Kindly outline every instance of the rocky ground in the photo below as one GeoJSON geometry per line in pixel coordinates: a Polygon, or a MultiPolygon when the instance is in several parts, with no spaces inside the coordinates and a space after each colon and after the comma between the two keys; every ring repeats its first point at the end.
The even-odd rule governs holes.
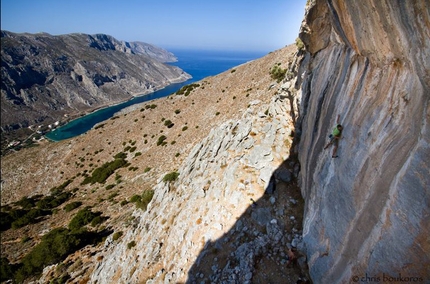
{"type": "MultiPolygon", "coordinates": [[[[112,247],[112,236],[108,237],[105,244],[86,248],[68,257],[61,266],[72,278],[69,283],[84,283],[96,278],[99,283],[109,283],[108,277],[103,281],[103,273],[110,256],[118,263],[116,248],[120,249],[136,237],[144,241],[152,235],[141,235],[147,226],[153,234],[165,239],[163,262],[172,261],[170,272],[175,270],[175,262],[180,267],[180,256],[171,255],[166,247],[174,251],[175,242],[168,239],[169,233],[178,231],[190,236],[190,247],[184,246],[182,252],[186,253],[188,247],[187,266],[191,266],[189,277],[181,276],[191,283],[225,279],[236,276],[244,278],[236,283],[241,283],[252,275],[252,283],[278,283],[293,281],[307,274],[303,256],[296,265],[287,266],[287,250],[292,243],[300,247],[300,240],[303,206],[299,190],[295,183],[298,167],[292,147],[294,113],[290,112],[288,93],[281,90],[291,88],[291,83],[282,84],[270,77],[270,70],[276,65],[286,69],[291,67],[296,46],[290,46],[269,54],[263,58],[232,69],[220,75],[204,79],[187,95],[175,95],[133,107],[102,123],[84,135],[57,143],[44,143],[38,147],[17,152],[2,159],[2,206],[18,200],[24,196],[47,195],[51,188],[71,179],[67,189],[73,189],[73,198],[67,202],[80,201],[96,210],[100,210],[107,219],[97,230],[105,228],[114,231],[122,230],[125,234],[119,245],[112,247]],[[199,186],[197,173],[204,174],[205,168],[199,168],[195,176],[187,173],[199,153],[223,153],[211,162],[204,158],[207,175],[201,182],[203,190],[193,190],[203,203],[186,204],[188,209],[177,212],[164,206],[172,206],[166,202],[170,189],[160,179],[167,173],[180,170],[179,187],[187,191],[185,185],[193,183],[193,189],[199,186]],[[83,176],[114,157],[118,152],[127,152],[130,165],[119,170],[103,184],[82,185],[83,176]],[[223,186],[226,194],[240,191],[228,205],[229,211],[221,215],[223,222],[213,219],[208,201],[217,202],[218,186],[223,186]],[[129,200],[133,195],[152,188],[156,194],[147,211],[141,214],[129,200]],[[198,224],[214,227],[212,238],[218,240],[214,245],[201,239],[203,232],[198,224]],[[229,148],[231,141],[246,141],[238,148],[229,148]],[[161,135],[166,137],[162,145],[157,145],[161,135]],[[244,118],[246,123],[239,125],[234,122],[244,118]],[[166,126],[165,120],[170,120],[174,126],[166,126]],[[248,127],[250,117],[257,120],[248,127]],[[233,173],[231,177],[223,177],[226,172],[233,173]],[[250,197],[257,203],[250,207],[250,197]],[[209,248],[203,255],[197,252],[209,248]],[[240,269],[242,273],[235,273],[232,269],[240,269]],[[252,274],[242,274],[247,268],[252,274]],[[206,150],[196,149],[199,144],[206,150]],[[249,258],[246,263],[236,262],[249,258]],[[179,224],[176,231],[172,224],[179,224]],[[274,169],[277,174],[271,179],[274,169]],[[183,218],[183,223],[175,221],[183,218]],[[144,220],[154,220],[151,224],[144,220]],[[276,145],[272,142],[277,136],[276,145]],[[212,259],[207,257],[216,254],[212,259]]],[[[36,224],[2,233],[2,255],[15,263],[38,242],[43,234],[58,226],[66,226],[77,211],[65,212],[61,205],[53,215],[48,216],[36,224]]],[[[130,276],[157,283],[157,274],[165,274],[164,279],[170,278],[158,260],[152,266],[142,267],[130,265],[130,276]]],[[[144,251],[150,242],[142,242],[132,251],[123,249],[122,261],[144,257],[138,251],[144,251]]],[[[58,269],[47,269],[44,280],[58,277],[58,269]]],[[[185,204],[191,199],[186,194],[173,203],[185,204]]]]}

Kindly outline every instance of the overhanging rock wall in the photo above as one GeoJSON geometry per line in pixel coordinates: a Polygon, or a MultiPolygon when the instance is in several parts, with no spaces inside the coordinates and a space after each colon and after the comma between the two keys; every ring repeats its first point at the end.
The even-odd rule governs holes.
{"type": "Polygon", "coordinates": [[[306,201],[304,228],[304,239],[307,246],[308,263],[314,283],[348,283],[362,277],[404,277],[417,278],[424,282],[430,280],[430,168],[430,129],[429,125],[430,71],[430,1],[375,0],[358,1],[318,0],[308,8],[300,36],[308,51],[302,63],[303,75],[302,81],[300,162],[301,166],[300,181],[303,195],[306,201]],[[332,149],[323,149],[339,114],[344,129],[338,152],[339,158],[331,159],[332,149]]]}

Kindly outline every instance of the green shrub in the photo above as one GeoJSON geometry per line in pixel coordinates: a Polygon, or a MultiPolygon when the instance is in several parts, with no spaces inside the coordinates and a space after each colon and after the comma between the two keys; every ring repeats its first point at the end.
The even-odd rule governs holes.
{"type": "Polygon", "coordinates": [[[110,184],[106,186],[105,189],[108,190],[113,189],[111,188],[115,187],[115,184],[110,184]]]}
{"type": "Polygon", "coordinates": [[[162,135],[158,138],[157,145],[157,146],[164,145],[165,145],[166,142],[164,141],[168,138],[166,136],[162,135]]]}
{"type": "Polygon", "coordinates": [[[184,126],[182,129],[182,131],[186,131],[188,128],[188,126],[184,126]]]}
{"type": "Polygon", "coordinates": [[[179,114],[181,111],[182,110],[179,109],[175,110],[175,114],[179,114]]]}
{"type": "Polygon", "coordinates": [[[188,96],[193,89],[199,87],[200,85],[201,84],[194,83],[192,84],[191,84],[184,86],[179,90],[175,93],[178,95],[183,95],[188,96]]]}
{"type": "Polygon", "coordinates": [[[277,80],[278,83],[282,81],[285,77],[287,70],[288,69],[282,69],[280,66],[276,65],[274,65],[270,72],[271,78],[277,80]]]}
{"type": "Polygon", "coordinates": [[[143,154],[140,152],[136,152],[135,155],[135,157],[141,156],[143,154]]]}
{"type": "Polygon", "coordinates": [[[68,226],[70,230],[74,231],[78,231],[79,230],[84,226],[90,223],[96,217],[101,215],[101,212],[97,212],[95,213],[91,211],[89,207],[86,207],[82,209],[73,217],[68,226]]]}
{"type": "Polygon", "coordinates": [[[137,202],[141,200],[141,196],[139,195],[134,195],[130,198],[130,202],[137,202]]]}
{"type": "Polygon", "coordinates": [[[116,197],[117,196],[118,196],[119,193],[118,192],[114,192],[108,196],[108,200],[114,200],[112,199],[116,197]]]}
{"type": "Polygon", "coordinates": [[[131,241],[131,242],[127,244],[127,248],[130,249],[134,247],[135,245],[136,247],[136,242],[135,241],[131,241]]]}
{"type": "Polygon", "coordinates": [[[36,205],[37,200],[33,199],[34,198],[23,197],[18,201],[13,204],[20,206],[24,209],[30,209],[36,205]]]}
{"type": "Polygon", "coordinates": [[[170,120],[165,120],[164,123],[164,125],[168,127],[168,128],[172,128],[174,125],[174,123],[170,120]]]}
{"type": "Polygon", "coordinates": [[[150,167],[146,167],[144,170],[145,173],[150,171],[152,169],[150,167]]]}
{"type": "Polygon", "coordinates": [[[112,238],[114,242],[115,241],[118,240],[123,234],[123,232],[121,231],[117,232],[114,233],[112,238]]]}
{"type": "Polygon", "coordinates": [[[89,183],[93,184],[97,182],[100,183],[104,183],[107,179],[111,175],[119,168],[127,166],[128,162],[124,159],[128,155],[122,152],[114,156],[115,160],[110,162],[107,162],[98,168],[95,169],[92,173],[91,177],[86,177],[82,183],[83,185],[89,183]]]}
{"type": "Polygon", "coordinates": [[[10,264],[8,259],[4,257],[1,257],[0,262],[0,272],[1,270],[0,277],[0,281],[3,283],[5,281],[12,279],[14,275],[14,266],[11,264],[10,264]]]}
{"type": "Polygon", "coordinates": [[[179,174],[178,172],[172,172],[167,174],[163,177],[163,181],[165,182],[169,182],[174,181],[178,178],[179,174]]]}
{"type": "Polygon", "coordinates": [[[51,211],[38,209],[36,208],[32,208],[24,215],[21,217],[14,220],[11,225],[12,229],[17,229],[23,227],[27,225],[36,223],[38,218],[42,216],[48,215],[52,212],[51,211]]]}
{"type": "Polygon", "coordinates": [[[151,105],[147,105],[146,104],[145,109],[154,109],[158,106],[156,104],[152,104],[151,105]]]}
{"type": "Polygon", "coordinates": [[[81,206],[82,204],[83,203],[79,201],[75,201],[73,202],[72,202],[68,204],[64,207],[64,210],[67,212],[69,212],[81,206]]]}
{"type": "Polygon", "coordinates": [[[295,42],[298,49],[299,50],[303,50],[305,48],[304,44],[300,38],[298,37],[295,42]]]}
{"type": "Polygon", "coordinates": [[[96,217],[92,219],[91,224],[92,227],[95,227],[100,224],[104,221],[104,218],[101,216],[96,216],[96,217]]]}
{"type": "Polygon", "coordinates": [[[77,235],[70,234],[68,230],[64,228],[55,228],[43,237],[41,242],[33,248],[31,252],[24,257],[22,261],[22,266],[18,271],[15,278],[17,282],[23,282],[23,280],[33,275],[41,273],[44,267],[58,262],[65,258],[69,254],[79,248],[81,241],[77,235]]]}
{"type": "Polygon", "coordinates": [[[136,207],[144,211],[146,211],[148,205],[152,199],[154,194],[154,191],[152,190],[147,190],[145,191],[144,191],[140,198],[140,200],[136,202],[136,207]]]}
{"type": "Polygon", "coordinates": [[[5,231],[11,228],[13,222],[19,218],[20,218],[26,214],[28,212],[25,210],[19,209],[15,209],[8,212],[0,212],[0,229],[1,231],[5,231]]]}

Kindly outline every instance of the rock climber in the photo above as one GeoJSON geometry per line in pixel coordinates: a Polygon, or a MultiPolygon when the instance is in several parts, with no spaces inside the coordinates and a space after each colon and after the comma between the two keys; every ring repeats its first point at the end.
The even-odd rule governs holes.
{"type": "Polygon", "coordinates": [[[290,264],[295,264],[297,261],[297,255],[296,257],[297,249],[294,247],[293,247],[289,249],[287,253],[288,259],[287,263],[287,267],[289,267],[290,264]]]}
{"type": "Polygon", "coordinates": [[[337,152],[339,141],[341,138],[343,127],[339,122],[340,117],[338,114],[336,124],[337,124],[333,129],[332,134],[329,136],[330,140],[328,144],[323,148],[326,149],[330,146],[333,145],[332,159],[333,158],[337,158],[337,152]]]}

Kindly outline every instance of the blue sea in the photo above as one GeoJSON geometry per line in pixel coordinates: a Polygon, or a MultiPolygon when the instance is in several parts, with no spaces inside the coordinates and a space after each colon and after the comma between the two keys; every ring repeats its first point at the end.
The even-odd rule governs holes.
{"type": "Polygon", "coordinates": [[[83,116],[68,123],[46,134],[46,137],[54,141],[59,141],[80,135],[90,130],[93,126],[114,116],[114,114],[122,109],[132,105],[156,99],[170,95],[180,89],[181,87],[203,79],[209,76],[213,76],[221,73],[231,68],[258,58],[262,57],[267,53],[261,52],[220,51],[188,50],[170,50],[179,60],[171,64],[179,67],[192,76],[193,78],[185,82],[171,85],[153,93],[137,97],[123,103],[98,110],[90,114],[83,116]]]}

